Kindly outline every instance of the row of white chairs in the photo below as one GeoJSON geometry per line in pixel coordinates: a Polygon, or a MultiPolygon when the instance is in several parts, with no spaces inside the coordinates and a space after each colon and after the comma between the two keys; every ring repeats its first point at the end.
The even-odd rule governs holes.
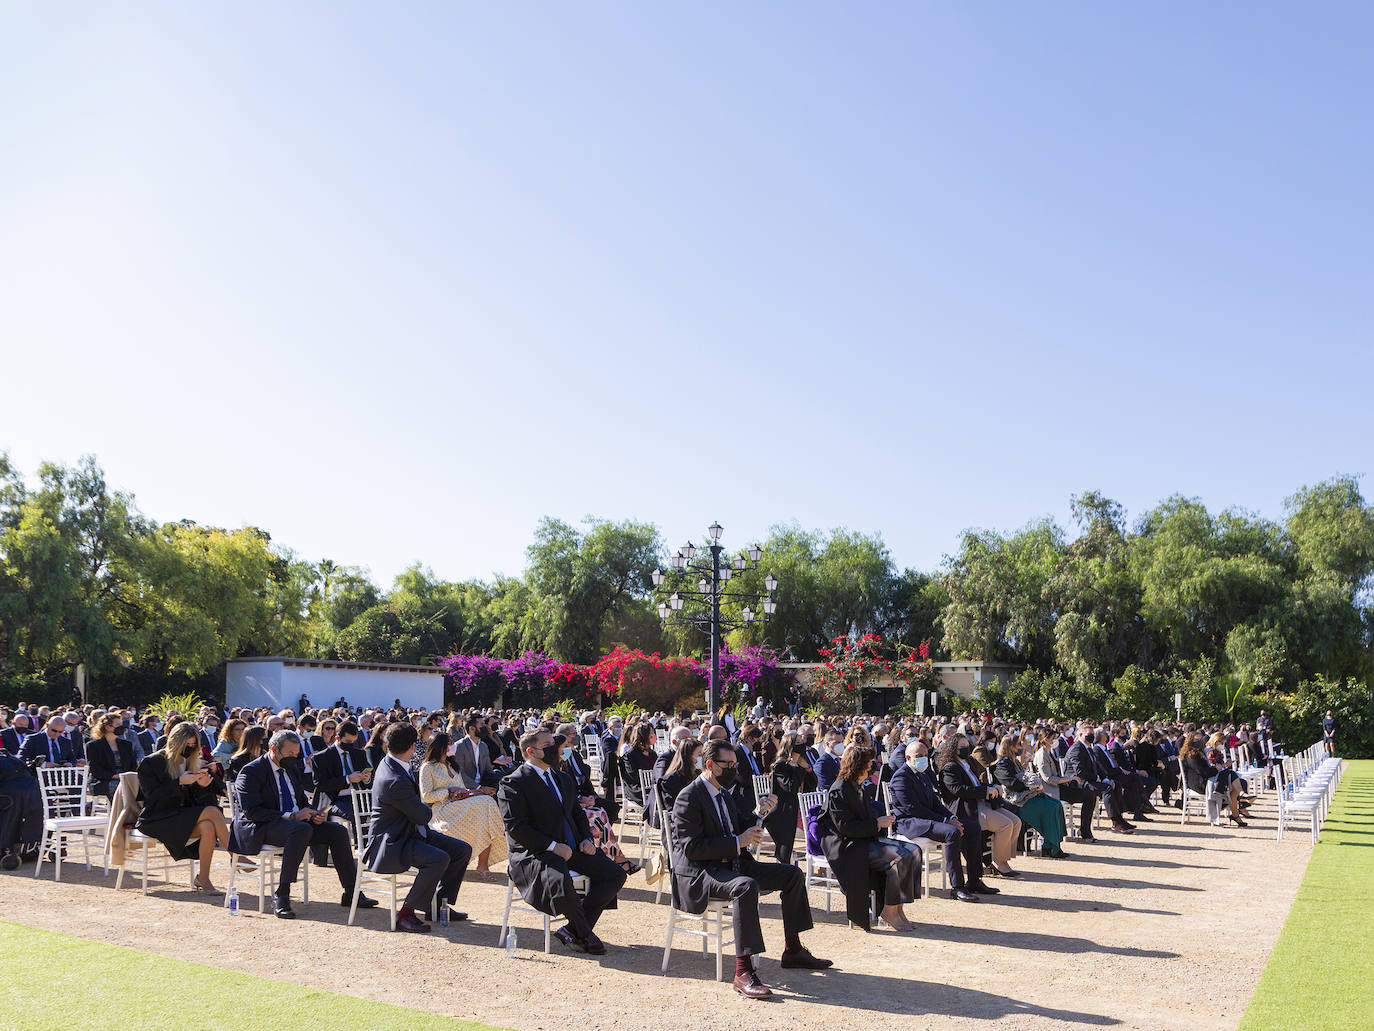
{"type": "Polygon", "coordinates": [[[1305,822],[1310,832],[1312,843],[1315,844],[1344,770],[1344,764],[1339,758],[1326,755],[1323,743],[1318,742],[1291,757],[1276,757],[1275,763],[1279,779],[1276,793],[1278,809],[1277,826],[1277,839],[1282,840],[1287,825],[1305,822]]]}

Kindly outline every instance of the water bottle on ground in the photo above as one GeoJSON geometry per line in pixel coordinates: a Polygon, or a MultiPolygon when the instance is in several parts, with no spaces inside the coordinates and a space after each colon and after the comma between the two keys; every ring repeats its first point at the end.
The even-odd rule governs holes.
{"type": "Polygon", "coordinates": [[[227,899],[227,906],[229,915],[236,916],[240,914],[239,903],[239,894],[235,888],[229,892],[227,899]]]}
{"type": "Polygon", "coordinates": [[[515,958],[517,947],[517,933],[512,929],[508,934],[506,944],[506,954],[508,958],[515,958]]]}
{"type": "Polygon", "coordinates": [[[441,926],[446,927],[449,925],[449,908],[447,903],[440,903],[439,922],[441,926]]]}

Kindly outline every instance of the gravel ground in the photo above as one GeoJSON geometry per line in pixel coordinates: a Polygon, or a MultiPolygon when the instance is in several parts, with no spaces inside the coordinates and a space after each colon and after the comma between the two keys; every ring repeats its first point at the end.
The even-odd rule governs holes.
{"type": "MultiPolygon", "coordinates": [[[[940,890],[907,908],[918,929],[910,934],[850,930],[842,913],[825,914],[823,896],[811,896],[817,927],[804,938],[813,952],[836,961],[828,972],[782,971],[776,963],[783,935],[777,905],[764,905],[764,933],[770,949],[759,969],[776,994],[771,1001],[749,1003],[713,979],[714,963],[680,938],[666,976],[659,974],[667,912],[637,875],[598,927],[609,954],[599,959],[555,950],[546,957],[533,915],[516,914],[520,948],[514,960],[496,946],[505,893],[504,878],[465,884],[460,899],[474,920],[423,936],[389,933],[384,909],[360,914],[357,925],[347,928],[334,871],[312,868],[312,899],[291,923],[257,915],[253,898],[238,919],[182,884],[151,884],[147,898],[128,877],[116,903],[113,877],[68,864],[58,885],[48,865],[36,880],[31,865],[0,876],[0,917],[20,923],[273,978],[527,1031],[567,1029],[571,1012],[581,1028],[677,1027],[699,1019],[692,1007],[709,1006],[716,1025],[734,1028],[817,1027],[866,1012],[887,1028],[1010,1028],[1233,1029],[1237,1026],[1295,895],[1310,853],[1309,839],[1299,832],[1275,842],[1273,803],[1262,796],[1248,829],[1227,829],[1160,815],[1128,839],[1103,833],[1097,845],[1064,844],[1070,859],[1019,858],[1020,880],[995,880],[1003,894],[975,905],[953,902],[940,890]]],[[[227,881],[227,863],[220,856],[214,873],[220,887],[227,881]]]]}

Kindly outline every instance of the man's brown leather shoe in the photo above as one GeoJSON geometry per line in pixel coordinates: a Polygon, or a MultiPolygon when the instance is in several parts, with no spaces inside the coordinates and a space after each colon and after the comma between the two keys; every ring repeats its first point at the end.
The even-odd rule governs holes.
{"type": "Polygon", "coordinates": [[[414,916],[402,915],[398,917],[396,929],[401,931],[413,933],[428,933],[431,929],[430,925],[414,916]]]}
{"type": "Polygon", "coordinates": [[[749,999],[761,999],[770,997],[772,994],[770,989],[760,981],[755,971],[750,973],[736,976],[732,982],[734,990],[749,999]]]}

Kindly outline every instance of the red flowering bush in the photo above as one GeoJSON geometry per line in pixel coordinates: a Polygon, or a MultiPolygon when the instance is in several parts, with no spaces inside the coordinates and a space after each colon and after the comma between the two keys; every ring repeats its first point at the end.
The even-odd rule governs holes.
{"type": "Polygon", "coordinates": [[[856,707],[864,689],[874,687],[884,679],[901,688],[908,699],[915,690],[938,688],[939,675],[931,663],[929,640],[923,640],[917,648],[883,640],[880,635],[867,634],[855,641],[847,641],[842,637],[833,638],[830,648],[818,649],[823,664],[810,672],[807,687],[824,703],[856,707]]]}
{"type": "Polygon", "coordinates": [[[706,673],[702,664],[691,658],[662,658],[659,653],[647,654],[640,650],[617,647],[588,669],[588,677],[591,690],[635,701],[648,710],[670,709],[676,701],[690,698],[698,701],[705,686],[706,673]]]}

